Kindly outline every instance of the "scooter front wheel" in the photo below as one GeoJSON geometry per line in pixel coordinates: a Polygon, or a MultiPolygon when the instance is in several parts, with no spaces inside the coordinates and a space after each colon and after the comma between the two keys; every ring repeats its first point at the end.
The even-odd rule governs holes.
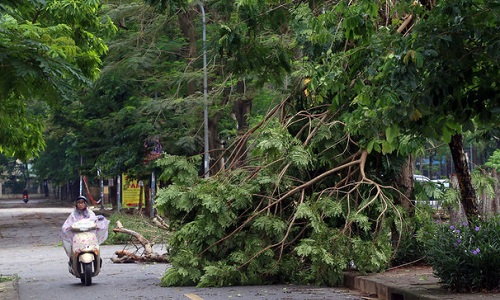
{"type": "Polygon", "coordinates": [[[83,267],[81,277],[81,282],[86,286],[90,286],[92,283],[92,263],[83,263],[82,266],[83,267]]]}

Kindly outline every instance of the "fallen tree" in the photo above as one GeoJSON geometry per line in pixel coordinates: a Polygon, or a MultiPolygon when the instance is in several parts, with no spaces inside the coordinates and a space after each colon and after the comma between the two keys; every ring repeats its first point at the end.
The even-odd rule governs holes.
{"type": "Polygon", "coordinates": [[[115,253],[118,257],[112,257],[111,260],[115,263],[153,263],[151,262],[167,263],[168,261],[167,253],[161,255],[153,251],[153,246],[151,242],[140,234],[135,231],[125,228],[123,226],[121,222],[117,220],[116,224],[116,228],[113,229],[113,232],[126,234],[132,237],[131,243],[135,246],[135,250],[131,251],[124,249],[116,251],[115,253]],[[137,240],[138,244],[134,242],[137,240]]]}

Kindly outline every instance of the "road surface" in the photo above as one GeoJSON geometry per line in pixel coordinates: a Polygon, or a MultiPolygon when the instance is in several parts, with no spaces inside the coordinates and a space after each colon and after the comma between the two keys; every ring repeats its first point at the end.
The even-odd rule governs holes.
{"type": "MultiPolygon", "coordinates": [[[[123,249],[124,245],[101,246],[103,262],[101,273],[93,279],[91,287],[82,285],[79,279],[69,273],[67,263],[68,259],[59,241],[59,231],[62,224],[71,211],[71,207],[55,204],[59,207],[50,207],[42,200],[30,200],[29,204],[24,204],[21,199],[10,200],[0,199],[0,274],[4,276],[17,274],[19,278],[19,295],[21,300],[35,299],[39,300],[80,299],[84,300],[95,299],[149,299],[208,300],[230,299],[245,300],[263,299],[274,300],[306,300],[327,299],[332,300],[363,299],[357,292],[345,289],[320,287],[282,285],[258,286],[246,286],[215,288],[177,287],[160,287],[160,280],[169,264],[115,264],[110,261],[116,250],[123,249]]],[[[164,250],[154,246],[153,250],[160,253],[164,250]]]]}

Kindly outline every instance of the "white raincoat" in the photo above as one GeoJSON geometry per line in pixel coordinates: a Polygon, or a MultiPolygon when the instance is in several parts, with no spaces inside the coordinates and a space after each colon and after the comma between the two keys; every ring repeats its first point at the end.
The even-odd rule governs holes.
{"type": "Polygon", "coordinates": [[[61,238],[63,242],[63,246],[65,250],[67,255],[70,256],[71,252],[71,245],[72,247],[74,233],[71,229],[72,224],[76,222],[86,218],[95,219],[97,227],[96,232],[97,239],[99,244],[100,244],[106,240],[108,235],[108,230],[109,220],[108,220],[102,216],[97,217],[93,211],[86,207],[83,211],[76,208],[73,211],[68,217],[62,226],[61,238]]]}

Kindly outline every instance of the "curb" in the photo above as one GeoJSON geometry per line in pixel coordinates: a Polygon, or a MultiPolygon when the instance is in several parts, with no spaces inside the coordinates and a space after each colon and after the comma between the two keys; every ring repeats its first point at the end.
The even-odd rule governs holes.
{"type": "Polygon", "coordinates": [[[19,300],[20,300],[19,295],[19,285],[18,278],[15,278],[11,281],[0,282],[0,299],[19,300]]]}
{"type": "Polygon", "coordinates": [[[353,273],[344,273],[344,286],[350,289],[355,290],[367,295],[371,298],[375,298],[381,300],[434,300],[441,299],[440,297],[427,294],[423,291],[419,290],[410,290],[393,284],[389,284],[383,280],[366,275],[361,275],[353,273]]]}

